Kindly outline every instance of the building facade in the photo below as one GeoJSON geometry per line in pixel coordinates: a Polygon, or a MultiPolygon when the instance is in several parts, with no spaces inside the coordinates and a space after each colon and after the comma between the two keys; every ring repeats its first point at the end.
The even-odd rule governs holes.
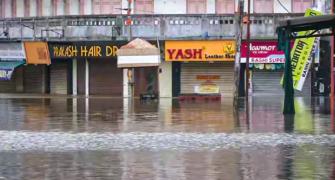
{"type": "MultiPolygon", "coordinates": [[[[89,57],[74,55],[55,56],[53,48],[58,46],[76,47],[78,52],[82,47],[91,48],[105,48],[109,46],[119,48],[126,43],[128,38],[141,38],[152,42],[160,49],[162,58],[159,66],[150,68],[136,68],[133,74],[135,82],[135,96],[141,95],[148,87],[142,85],[148,82],[160,97],[170,97],[182,94],[195,93],[197,88],[205,81],[218,81],[220,89],[220,94],[225,95],[233,89],[233,82],[229,85],[223,83],[232,82],[233,70],[233,61],[224,62],[224,57],[213,61],[209,60],[201,62],[190,62],[187,58],[166,60],[166,44],[177,40],[185,42],[200,41],[204,43],[221,40],[236,40],[236,17],[239,5],[239,0],[133,0],[131,4],[131,31],[129,31],[127,12],[128,6],[128,0],[0,0],[0,41],[6,42],[44,41],[48,42],[51,65],[44,64],[20,66],[16,68],[10,81],[1,81],[2,92],[16,92],[85,95],[94,95],[131,96],[127,91],[130,85],[128,69],[118,69],[116,54],[112,56],[94,54],[89,57]],[[33,79],[37,79],[35,84],[41,87],[36,90],[28,90],[27,88],[33,79]]],[[[326,13],[330,13],[330,1],[306,0],[251,0],[251,37],[254,41],[261,40],[276,40],[276,34],[275,30],[279,20],[289,17],[302,16],[306,8],[314,7],[326,13]]],[[[246,1],[244,7],[245,12],[247,8],[246,1]]]]}

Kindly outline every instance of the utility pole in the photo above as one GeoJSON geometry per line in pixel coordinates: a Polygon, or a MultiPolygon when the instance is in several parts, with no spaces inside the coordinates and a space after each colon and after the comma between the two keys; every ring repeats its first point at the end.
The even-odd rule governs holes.
{"type": "Polygon", "coordinates": [[[246,101],[248,105],[249,97],[249,64],[250,48],[250,0],[248,0],[247,13],[247,30],[246,39],[247,49],[246,66],[246,93],[245,91],[246,101]]]}
{"type": "MultiPolygon", "coordinates": [[[[128,81],[128,97],[134,98],[134,68],[129,68],[127,69],[128,81]]],[[[132,38],[132,31],[131,24],[132,26],[131,11],[132,10],[131,8],[132,0],[128,0],[127,17],[127,19],[126,23],[128,26],[128,42],[130,42],[132,38]]]]}

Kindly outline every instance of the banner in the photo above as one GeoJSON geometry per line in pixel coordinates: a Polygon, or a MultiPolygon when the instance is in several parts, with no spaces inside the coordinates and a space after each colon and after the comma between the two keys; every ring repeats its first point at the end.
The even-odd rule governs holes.
{"type": "Polygon", "coordinates": [[[209,41],[201,40],[179,41],[165,41],[165,61],[178,61],[182,62],[187,61],[226,61],[235,61],[236,46],[236,42],[232,40],[207,40],[209,41]]]}
{"type": "Polygon", "coordinates": [[[10,80],[15,69],[17,67],[24,64],[26,62],[24,61],[6,61],[4,62],[0,62],[0,80],[10,80]]]}
{"type": "MultiPolygon", "coordinates": [[[[311,38],[306,38],[296,39],[294,43],[294,45],[291,51],[291,61],[292,71],[293,85],[294,89],[301,91],[309,70],[317,43],[315,43],[316,39],[315,37],[309,37],[311,38]]],[[[306,17],[310,16],[314,16],[321,15],[321,12],[315,10],[309,9],[307,9],[304,16],[306,17]]],[[[299,36],[309,35],[314,30],[309,30],[311,31],[302,31],[297,34],[299,36]]],[[[281,83],[282,84],[283,82],[283,77],[281,83]]]]}
{"type": "MultiPolygon", "coordinates": [[[[277,48],[277,41],[252,41],[254,42],[250,42],[250,50],[249,63],[285,63],[285,53],[282,51],[278,51],[277,48]]],[[[242,42],[241,55],[241,63],[246,63],[247,51],[247,42],[243,41],[245,42],[242,42]]]]}
{"type": "Polygon", "coordinates": [[[48,65],[52,63],[51,62],[48,48],[48,44],[45,42],[24,42],[24,44],[26,55],[26,63],[29,64],[44,64],[48,65]]]}

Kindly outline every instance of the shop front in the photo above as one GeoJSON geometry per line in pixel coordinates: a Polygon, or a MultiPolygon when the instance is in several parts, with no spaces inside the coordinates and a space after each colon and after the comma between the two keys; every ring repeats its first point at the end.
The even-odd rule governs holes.
{"type": "MultiPolygon", "coordinates": [[[[249,90],[255,95],[264,94],[283,95],[284,93],[283,89],[280,83],[283,75],[285,62],[285,56],[283,51],[277,51],[277,41],[252,41],[250,44],[249,68],[250,68],[249,90]]],[[[304,86],[302,91],[296,91],[294,95],[301,96],[311,96],[311,76],[309,75],[306,79],[304,86]]],[[[241,63],[246,63],[247,51],[247,43],[242,41],[241,56],[241,63]]]]}
{"type": "Polygon", "coordinates": [[[234,89],[234,72],[235,46],[235,41],[231,40],[211,40],[207,41],[203,40],[191,40],[189,41],[166,41],[165,46],[165,61],[172,62],[172,68],[173,94],[174,96],[185,97],[190,96],[194,97],[199,96],[206,96],[213,95],[219,97],[227,96],[232,97],[234,89]]]}
{"type": "Polygon", "coordinates": [[[49,49],[52,60],[52,64],[50,68],[50,92],[56,94],[91,95],[104,95],[121,97],[123,92],[123,71],[117,67],[117,62],[116,53],[119,48],[127,42],[111,41],[82,41],[78,42],[49,42],[49,49]]]}
{"type": "MultiPolygon", "coordinates": [[[[124,77],[124,82],[128,81],[128,87],[124,89],[124,91],[129,93],[124,93],[124,97],[139,97],[142,99],[153,99],[159,97],[161,97],[160,93],[159,82],[159,75],[162,71],[161,62],[160,49],[153,44],[145,40],[137,38],[130,42],[126,45],[121,47],[118,51],[118,67],[123,69],[127,72],[127,76],[124,77]]],[[[161,82],[163,86],[165,82],[161,82]]]]}

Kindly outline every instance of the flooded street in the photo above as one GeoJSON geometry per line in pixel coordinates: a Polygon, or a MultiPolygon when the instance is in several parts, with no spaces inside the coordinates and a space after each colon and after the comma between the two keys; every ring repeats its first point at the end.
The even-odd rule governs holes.
{"type": "Polygon", "coordinates": [[[335,179],[335,146],[334,123],[331,118],[329,98],[295,98],[296,115],[283,117],[282,112],[283,101],[281,96],[255,96],[250,100],[247,114],[243,98],[240,106],[236,111],[233,107],[233,99],[223,98],[221,102],[180,102],[168,98],[157,101],[144,101],[102,97],[86,98],[46,97],[2,96],[0,100],[0,179],[202,179],[314,179],[335,179]]]}

